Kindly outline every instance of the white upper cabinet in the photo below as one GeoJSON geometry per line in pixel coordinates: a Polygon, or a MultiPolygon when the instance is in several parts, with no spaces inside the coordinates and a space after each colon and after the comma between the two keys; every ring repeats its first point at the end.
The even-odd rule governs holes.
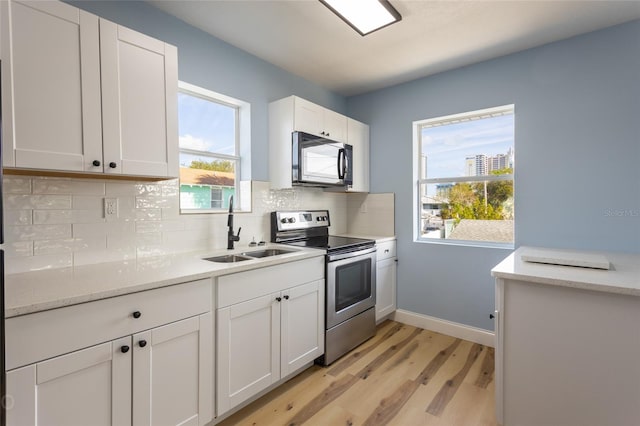
{"type": "Polygon", "coordinates": [[[177,113],[177,51],[175,47],[102,19],[100,23],[100,40],[102,83],[102,103],[105,173],[151,176],[178,176],[177,113]]]}
{"type": "Polygon", "coordinates": [[[347,143],[353,146],[353,183],[349,189],[350,192],[369,192],[369,182],[370,178],[369,171],[369,126],[353,119],[349,118],[347,124],[347,143]]]}
{"type": "Polygon", "coordinates": [[[102,139],[100,93],[99,21],[98,17],[63,3],[46,1],[34,2],[3,1],[0,5],[2,32],[2,62],[3,158],[5,166],[41,169],[53,169],[80,172],[102,172],[102,167],[93,165],[94,160],[102,164],[102,139]]]}
{"type": "Polygon", "coordinates": [[[294,112],[294,130],[325,137],[340,142],[346,142],[347,126],[347,117],[301,98],[293,96],[294,112]]]}
{"type": "Polygon", "coordinates": [[[138,176],[171,177],[178,175],[177,108],[177,53],[176,48],[102,19],[64,3],[53,1],[34,1],[24,2],[13,0],[0,3],[3,111],[3,162],[6,167],[88,173],[102,173],[138,176]]]}

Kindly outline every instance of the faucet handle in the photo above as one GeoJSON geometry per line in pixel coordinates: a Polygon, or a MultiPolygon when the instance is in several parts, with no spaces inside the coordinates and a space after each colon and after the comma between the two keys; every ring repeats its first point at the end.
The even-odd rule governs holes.
{"type": "Polygon", "coordinates": [[[240,233],[242,228],[240,227],[239,226],[237,234],[234,236],[229,237],[234,241],[239,241],[240,239],[240,233]]]}

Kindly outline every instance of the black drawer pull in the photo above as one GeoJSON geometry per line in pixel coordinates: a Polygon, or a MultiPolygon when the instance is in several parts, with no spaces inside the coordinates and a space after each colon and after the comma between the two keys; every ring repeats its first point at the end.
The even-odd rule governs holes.
{"type": "Polygon", "coordinates": [[[132,316],[137,319],[141,317],[141,315],[142,315],[140,311],[137,311],[133,312],[132,316]]]}

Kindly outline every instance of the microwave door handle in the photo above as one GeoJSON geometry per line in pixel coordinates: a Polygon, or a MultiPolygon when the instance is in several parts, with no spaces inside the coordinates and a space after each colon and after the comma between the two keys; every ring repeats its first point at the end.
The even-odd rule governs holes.
{"type": "Polygon", "coordinates": [[[341,158],[344,162],[345,156],[345,149],[341,148],[338,150],[337,163],[338,179],[344,179],[344,165],[341,166],[341,158]]]}
{"type": "Polygon", "coordinates": [[[348,171],[351,166],[349,162],[349,158],[348,157],[345,149],[343,149],[343,162],[342,179],[345,179],[348,171]]]}

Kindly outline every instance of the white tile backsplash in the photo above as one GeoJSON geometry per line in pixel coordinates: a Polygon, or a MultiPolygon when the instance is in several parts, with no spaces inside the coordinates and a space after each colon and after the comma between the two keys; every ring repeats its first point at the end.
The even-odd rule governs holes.
{"type": "Polygon", "coordinates": [[[69,267],[73,265],[73,254],[69,252],[70,253],[61,253],[46,255],[15,257],[9,258],[8,255],[5,259],[5,273],[9,274],[27,271],[31,271],[69,267]]]}
{"type": "Polygon", "coordinates": [[[4,210],[4,222],[5,226],[18,225],[29,225],[33,223],[33,210],[4,210]]]}
{"type": "MultiPolygon", "coordinates": [[[[5,229],[6,243],[1,247],[5,250],[7,274],[26,271],[149,257],[188,251],[226,248],[227,214],[179,214],[179,183],[175,180],[156,182],[128,182],[100,180],[4,176],[5,229]],[[104,196],[118,199],[118,218],[107,223],[104,218],[103,201],[104,196]]],[[[252,212],[236,212],[234,220],[235,231],[242,227],[240,246],[247,245],[252,239],[270,241],[270,212],[276,210],[307,209],[329,209],[331,218],[331,234],[346,233],[349,229],[351,207],[346,200],[357,194],[332,193],[316,188],[299,188],[271,191],[268,182],[254,181],[252,185],[252,212]]],[[[386,212],[389,208],[386,198],[380,204],[386,212]]]]}
{"type": "MultiPolygon", "coordinates": [[[[39,195],[17,194],[9,193],[3,197],[5,211],[6,210],[37,209],[67,209],[71,208],[71,195],[39,195]]],[[[3,188],[10,185],[4,184],[3,188]]]]}
{"type": "Polygon", "coordinates": [[[11,176],[3,176],[3,190],[4,194],[12,193],[21,194],[31,194],[31,178],[26,178],[11,176]]]}
{"type": "Polygon", "coordinates": [[[69,178],[65,179],[47,178],[34,178],[32,185],[32,194],[62,194],[85,195],[96,195],[100,196],[105,194],[105,183],[101,181],[78,180],[69,178]]]}
{"type": "Polygon", "coordinates": [[[6,242],[52,239],[66,238],[71,237],[71,224],[56,224],[54,225],[43,224],[39,225],[11,226],[6,226],[5,233],[6,242]]]}
{"type": "Polygon", "coordinates": [[[14,242],[6,243],[3,245],[3,249],[5,252],[5,256],[8,258],[26,256],[32,256],[34,251],[33,252],[34,241],[18,241],[14,242]]]}
{"type": "Polygon", "coordinates": [[[89,250],[97,250],[106,249],[106,237],[94,237],[92,238],[72,238],[35,241],[33,243],[33,255],[42,255],[89,250]]]}
{"type": "Polygon", "coordinates": [[[382,236],[391,236],[395,235],[394,219],[394,193],[382,193],[380,194],[350,194],[347,205],[347,212],[345,216],[347,219],[347,226],[349,233],[354,234],[382,236]]]}

